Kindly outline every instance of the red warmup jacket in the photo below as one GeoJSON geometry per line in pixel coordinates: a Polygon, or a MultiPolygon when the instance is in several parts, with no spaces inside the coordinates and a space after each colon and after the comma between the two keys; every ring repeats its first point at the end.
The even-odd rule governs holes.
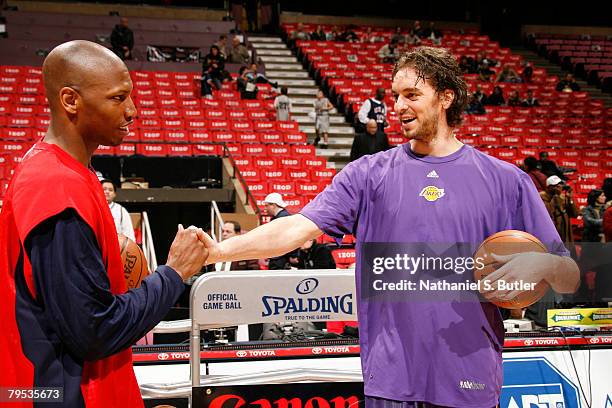
{"type": "MultiPolygon", "coordinates": [[[[7,192],[0,217],[0,300],[0,347],[2,358],[0,373],[0,387],[35,387],[35,370],[45,370],[45,366],[35,367],[36,362],[30,361],[24,352],[24,342],[33,341],[27,338],[27,327],[19,326],[20,308],[27,308],[17,289],[26,285],[33,302],[37,297],[31,266],[24,248],[24,242],[29,233],[42,222],[70,208],[75,210],[94,233],[110,283],[110,289],[113,294],[126,293],[126,287],[115,227],[109,208],[96,175],[56,145],[38,142],[26,155],[16,170],[7,192]]],[[[108,357],[93,361],[82,361],[80,390],[87,407],[142,407],[143,403],[132,365],[132,352],[129,348],[108,357]]],[[[58,373],[58,384],[73,373],[58,373]]],[[[36,342],[44,342],[51,339],[54,333],[48,333],[48,338],[37,338],[36,342]]],[[[13,406],[33,406],[31,401],[13,406]]],[[[69,292],[57,296],[70,296],[69,292]]],[[[50,354],[49,359],[57,358],[50,354]]]]}

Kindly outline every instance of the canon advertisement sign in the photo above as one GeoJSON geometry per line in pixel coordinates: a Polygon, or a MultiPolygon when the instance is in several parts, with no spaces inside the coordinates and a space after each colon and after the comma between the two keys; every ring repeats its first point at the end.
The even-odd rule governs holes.
{"type": "Polygon", "coordinates": [[[310,383],[276,384],[235,386],[201,387],[193,389],[193,407],[220,408],[249,408],[253,407],[261,408],[364,408],[363,383],[359,382],[338,382],[336,383],[310,383]]]}

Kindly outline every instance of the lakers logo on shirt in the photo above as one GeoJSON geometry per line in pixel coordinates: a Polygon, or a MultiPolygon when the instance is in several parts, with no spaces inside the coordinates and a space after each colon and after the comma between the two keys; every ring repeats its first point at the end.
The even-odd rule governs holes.
{"type": "Polygon", "coordinates": [[[435,186],[427,186],[422,189],[422,190],[419,195],[419,196],[424,197],[427,201],[432,202],[433,202],[439,199],[445,195],[444,190],[439,188],[435,186]]]}

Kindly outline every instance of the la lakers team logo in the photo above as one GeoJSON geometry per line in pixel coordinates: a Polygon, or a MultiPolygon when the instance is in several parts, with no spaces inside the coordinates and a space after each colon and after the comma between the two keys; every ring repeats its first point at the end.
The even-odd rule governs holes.
{"type": "Polygon", "coordinates": [[[427,186],[422,189],[422,190],[419,195],[419,196],[424,197],[427,201],[431,202],[435,202],[436,201],[445,195],[444,189],[441,189],[435,186],[427,186]]]}

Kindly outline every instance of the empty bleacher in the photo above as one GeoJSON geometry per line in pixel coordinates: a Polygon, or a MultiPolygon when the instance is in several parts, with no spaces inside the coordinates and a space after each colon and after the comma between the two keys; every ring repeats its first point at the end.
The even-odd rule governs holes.
{"type": "MultiPolygon", "coordinates": [[[[506,96],[512,90],[518,90],[523,98],[527,90],[531,90],[538,99],[541,106],[532,108],[487,106],[486,115],[466,115],[464,123],[456,132],[460,140],[500,159],[520,165],[525,157],[544,151],[561,166],[576,169],[570,176],[570,184],[574,187],[576,199],[582,207],[586,204],[586,196],[591,188],[599,188],[606,177],[612,177],[612,110],[605,107],[603,101],[592,99],[587,92],[562,93],[555,90],[559,78],[547,74],[544,69],[535,68],[531,83],[497,83],[480,81],[476,74],[465,75],[470,91],[474,91],[479,84],[485,94],[490,94],[494,86],[501,86],[506,96]]],[[[386,104],[389,108],[388,116],[391,127],[386,130],[391,144],[405,143],[392,108],[395,103],[390,92],[392,64],[382,63],[376,53],[385,42],[367,43],[353,43],[329,41],[296,41],[298,53],[320,82],[347,112],[349,117],[357,111],[363,101],[374,94],[376,88],[383,87],[387,90],[386,104]]],[[[522,57],[492,41],[486,35],[459,33],[445,29],[441,46],[448,49],[458,58],[463,55],[475,57],[478,52],[483,52],[490,58],[500,61],[493,69],[496,73],[506,64],[520,72],[522,68],[522,57]]],[[[390,28],[373,27],[377,34],[388,41],[393,32],[390,28]]],[[[292,23],[282,26],[288,36],[297,27],[292,23]]],[[[304,31],[314,31],[315,25],[304,25],[304,31]]],[[[362,26],[356,32],[359,36],[363,35],[367,28],[362,26]]],[[[423,40],[422,45],[433,45],[429,40],[423,40]]]]}
{"type": "Polygon", "coordinates": [[[531,46],[536,49],[538,53],[551,61],[560,65],[567,70],[586,80],[591,84],[598,86],[605,92],[612,93],[612,40],[604,36],[585,36],[557,34],[530,33],[531,46]]]}

